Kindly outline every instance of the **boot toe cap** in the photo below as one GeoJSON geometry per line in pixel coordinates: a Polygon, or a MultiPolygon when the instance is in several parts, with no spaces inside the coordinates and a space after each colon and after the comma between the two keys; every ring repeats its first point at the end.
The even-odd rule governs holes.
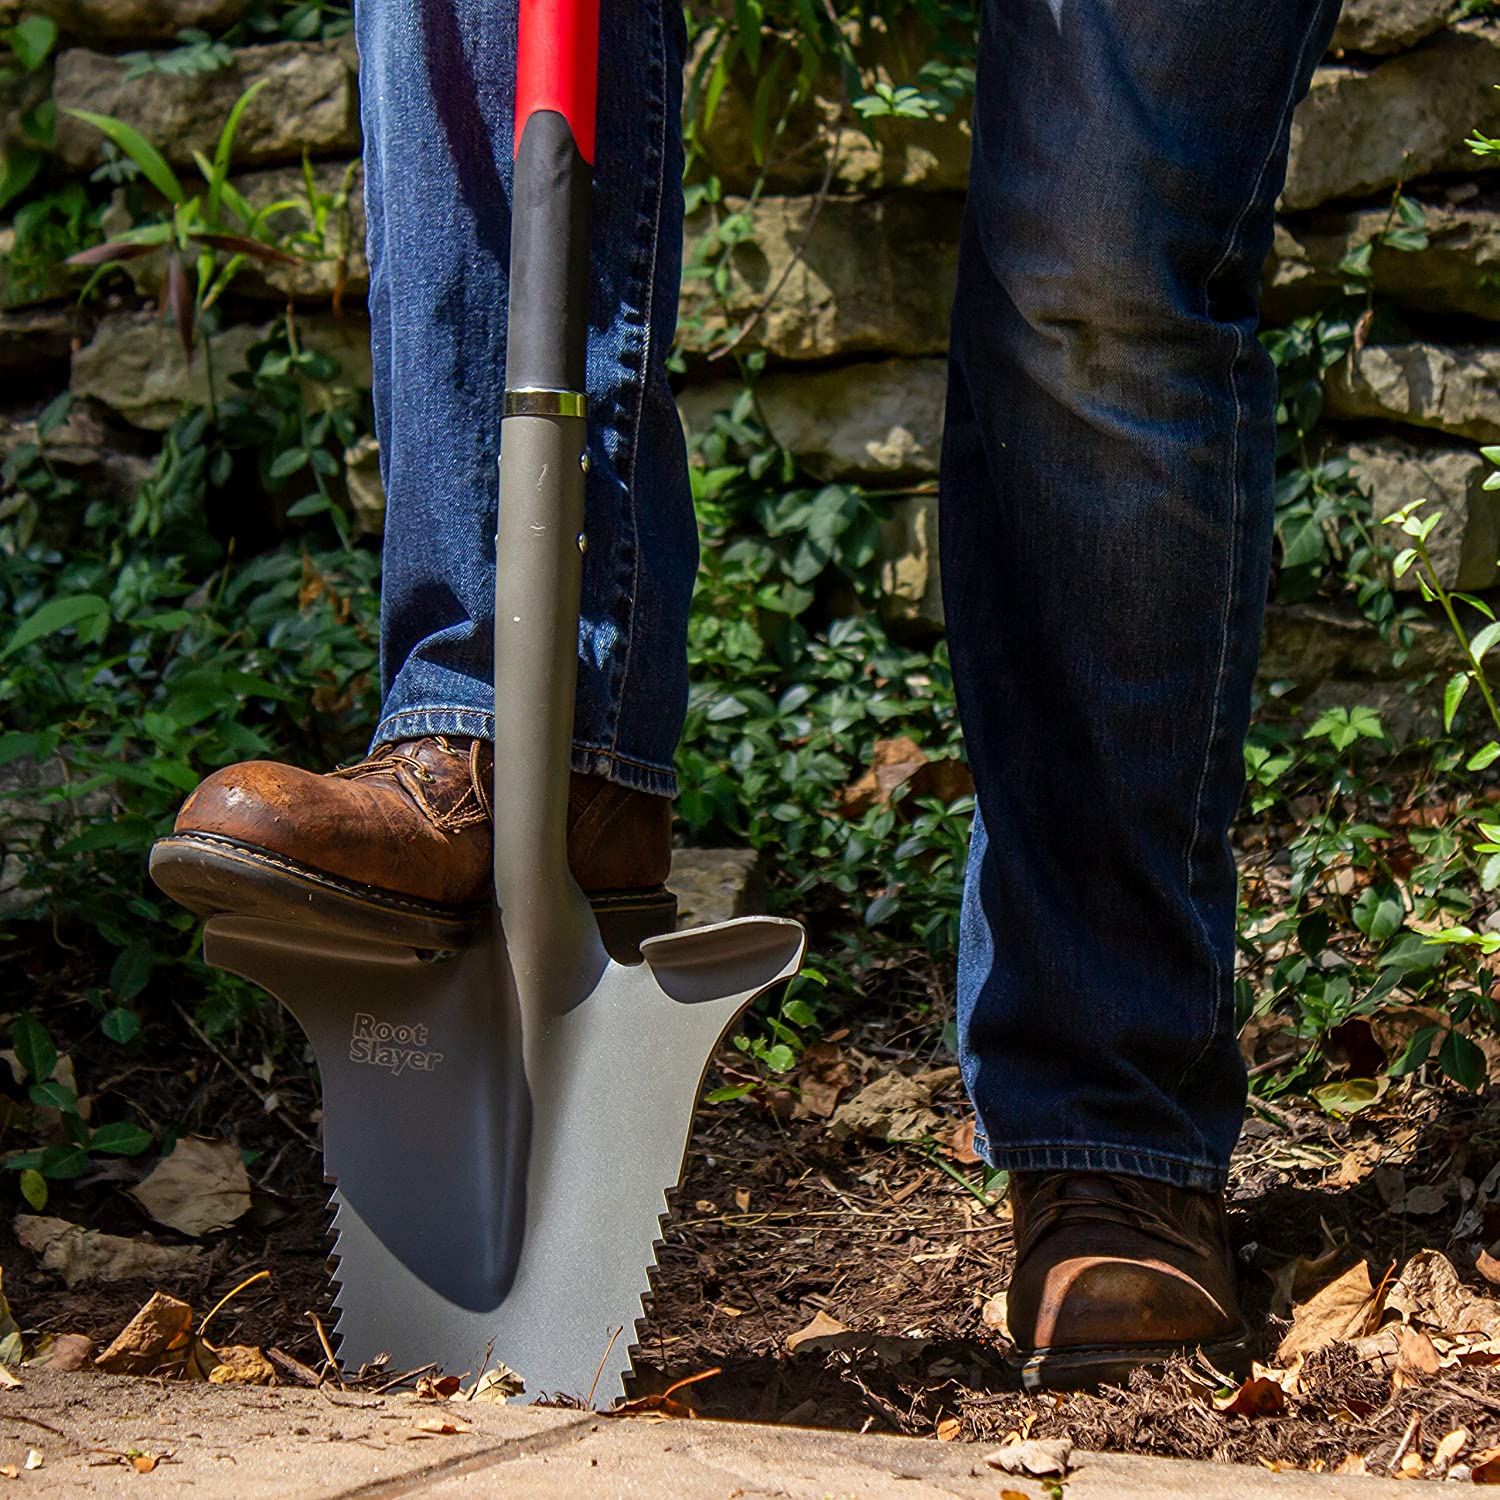
{"type": "Polygon", "coordinates": [[[175,834],[207,834],[278,850],[277,833],[293,810],[309,805],[309,783],[315,784],[321,779],[300,769],[270,762],[256,761],[234,765],[213,773],[189,795],[179,812],[174,825],[175,834]]]}
{"type": "Polygon", "coordinates": [[[1221,1338],[1234,1331],[1238,1319],[1189,1274],[1162,1262],[1082,1256],[1050,1266],[1033,1293],[1019,1286],[1012,1293],[1012,1319],[1019,1341],[1034,1349],[1141,1345],[1146,1346],[1191,1345],[1221,1338]]]}

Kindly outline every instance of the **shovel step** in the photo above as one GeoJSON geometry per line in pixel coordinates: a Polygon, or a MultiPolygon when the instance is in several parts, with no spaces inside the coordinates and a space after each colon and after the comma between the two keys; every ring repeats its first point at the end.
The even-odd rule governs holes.
{"type": "MultiPolygon", "coordinates": [[[[430,952],[456,951],[466,947],[494,909],[491,900],[466,908],[447,907],[339,877],[261,847],[208,833],[179,833],[158,840],[150,854],[150,873],[157,886],[185,908],[205,917],[231,913],[286,923],[331,937],[430,952]]],[[[606,951],[619,962],[638,962],[641,941],[675,929],[678,900],[665,886],[640,890],[598,892],[589,897],[606,951]]]]}

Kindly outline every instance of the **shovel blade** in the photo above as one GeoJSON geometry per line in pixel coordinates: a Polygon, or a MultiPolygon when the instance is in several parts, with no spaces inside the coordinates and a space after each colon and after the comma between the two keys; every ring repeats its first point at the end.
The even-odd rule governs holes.
{"type": "Polygon", "coordinates": [[[271,990],[303,1025],[318,1059],[324,1094],[325,1165],[335,1186],[340,1359],[352,1367],[388,1352],[396,1369],[436,1362],[456,1374],[501,1361],[526,1380],[525,1400],[547,1393],[607,1401],[621,1393],[666,1209],[665,1194],[679,1179],[695,1105],[710,1058],[726,1029],[756,995],[796,973],[806,940],[797,922],[751,917],[646,941],[641,964],[625,966],[599,957],[517,976],[496,921],[461,954],[427,963],[404,951],[335,945],[252,919],[222,917],[208,923],[205,956],[271,990]]]}

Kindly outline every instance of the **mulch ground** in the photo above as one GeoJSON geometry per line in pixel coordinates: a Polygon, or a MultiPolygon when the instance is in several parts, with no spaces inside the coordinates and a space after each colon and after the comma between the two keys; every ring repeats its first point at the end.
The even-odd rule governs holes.
{"type": "MultiPolygon", "coordinates": [[[[1293,1394],[1264,1416],[1217,1409],[1215,1376],[1188,1363],[1093,1395],[1030,1396],[1011,1389],[1002,1369],[999,1304],[1013,1253],[1004,1197],[984,1200],[980,1170],[963,1150],[964,1099],[958,1082],[946,1076],[929,1102],[943,1123],[918,1144],[833,1136],[825,1110],[891,1070],[918,1076],[952,1063],[940,1045],[942,996],[913,1024],[909,973],[895,977],[815,1059],[821,1091],[761,1093],[700,1110],[685,1177],[666,1235],[636,1366],[642,1393],[717,1368],[677,1395],[702,1415],[981,1440],[1064,1434],[1088,1448],[1331,1469],[1349,1461],[1388,1474],[1411,1452],[1430,1455],[1444,1434],[1467,1427],[1471,1452],[1500,1444],[1500,1378],[1486,1361],[1454,1364],[1403,1384],[1340,1345],[1309,1357],[1293,1394]],[[825,1336],[787,1347],[817,1318],[825,1336]]],[[[1500,1100],[1415,1080],[1395,1085],[1378,1105],[1340,1122],[1299,1101],[1252,1107],[1234,1171],[1230,1202],[1248,1309],[1269,1358],[1289,1325],[1275,1303],[1277,1273],[1298,1260],[1368,1265],[1376,1282],[1419,1250],[1442,1250],[1475,1292],[1492,1292],[1475,1268],[1476,1252],[1500,1239],[1500,1194],[1492,1207],[1480,1187],[1500,1162],[1500,1100]]],[[[138,1064],[95,1091],[149,1103],[149,1117],[252,1149],[253,1208],[231,1231],[206,1240],[209,1254],[176,1285],[159,1288],[145,1281],[63,1287],[0,1225],[0,1263],[9,1300],[26,1334],[82,1332],[106,1344],[154,1290],[168,1290],[202,1311],[251,1272],[269,1268],[270,1280],[247,1289],[215,1320],[219,1340],[277,1347],[311,1365],[323,1358],[311,1317],[328,1311],[326,1200],[316,1150],[316,1092],[305,1071],[256,1079],[239,1058],[197,1046],[191,1066],[138,1064]],[[274,1085],[277,1109],[262,1105],[274,1085]]],[[[48,1211],[109,1232],[173,1242],[121,1190],[142,1168],[125,1161],[56,1191],[48,1211]]]]}

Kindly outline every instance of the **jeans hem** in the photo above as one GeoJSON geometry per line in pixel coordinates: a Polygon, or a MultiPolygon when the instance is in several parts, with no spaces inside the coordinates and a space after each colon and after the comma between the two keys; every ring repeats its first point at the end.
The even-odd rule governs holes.
{"type": "Polygon", "coordinates": [[[1144,1178],[1188,1189],[1210,1192],[1222,1192],[1227,1182],[1227,1169],[1187,1159],[1132,1148],[1090,1144],[1037,1144],[999,1149],[977,1134],[974,1147],[991,1167],[1016,1172],[1050,1172],[1069,1171],[1114,1174],[1144,1178]]]}
{"type": "MultiPolygon", "coordinates": [[[[445,735],[493,740],[493,714],[488,711],[454,706],[405,709],[385,716],[378,724],[371,739],[371,749],[385,743],[434,735],[445,735]]],[[[678,793],[674,770],[656,764],[635,760],[603,747],[575,742],[572,748],[571,765],[576,773],[599,776],[637,791],[672,798],[678,793]]]]}

